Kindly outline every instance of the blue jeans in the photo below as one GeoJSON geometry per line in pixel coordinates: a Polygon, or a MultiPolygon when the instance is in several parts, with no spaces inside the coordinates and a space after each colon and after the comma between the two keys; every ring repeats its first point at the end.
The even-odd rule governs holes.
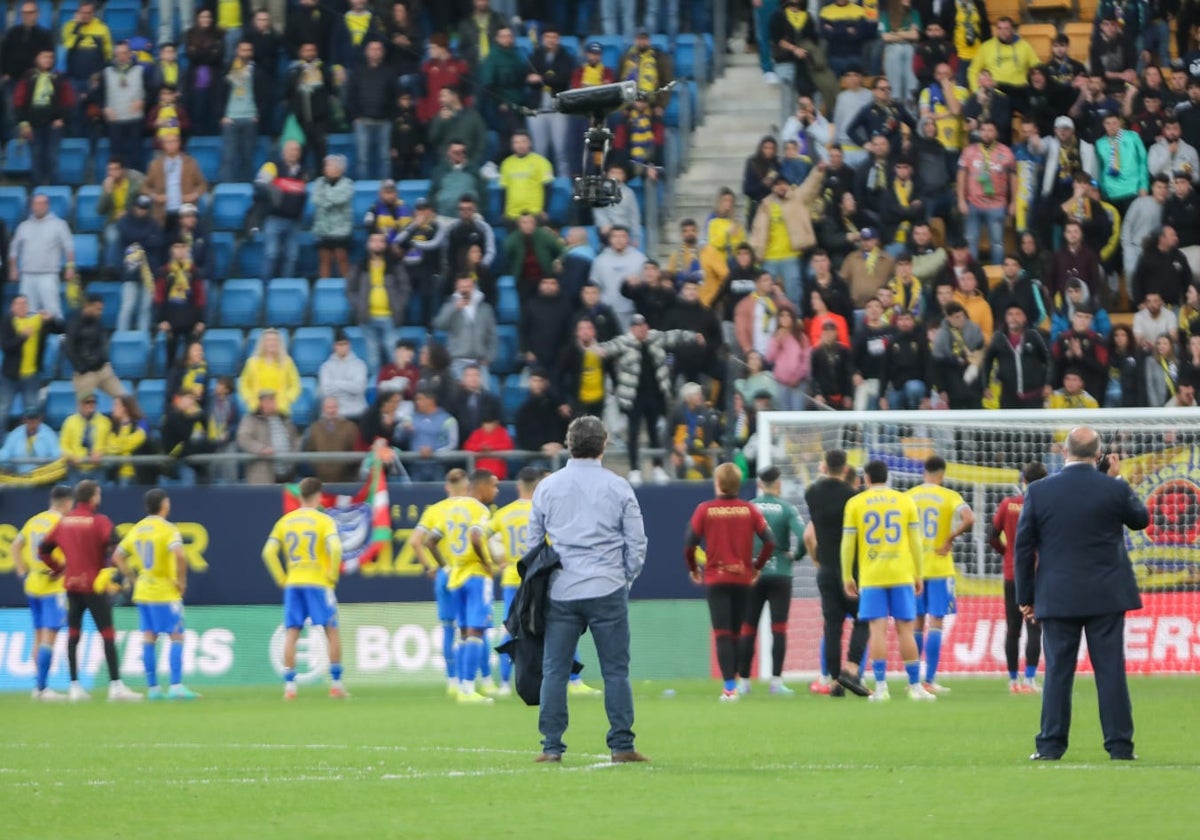
{"type": "Polygon", "coordinates": [[[370,371],[378,370],[380,365],[386,365],[391,359],[393,349],[396,342],[396,329],[391,318],[372,318],[361,326],[367,346],[367,365],[370,371]]]}
{"type": "Polygon", "coordinates": [[[679,33],[679,22],[680,0],[646,0],[643,26],[653,33],[665,33],[673,39],[679,33]],[[660,22],[665,25],[660,26],[660,22]]]}
{"type": "Polygon", "coordinates": [[[979,237],[982,226],[986,224],[989,236],[990,264],[999,266],[1004,260],[1004,228],[1007,215],[1006,208],[982,209],[969,205],[965,221],[965,238],[971,249],[973,256],[979,259],[979,237]]]}
{"type": "Polygon", "coordinates": [[[118,269],[122,266],[124,254],[119,230],[116,222],[110,222],[105,225],[102,233],[103,243],[103,251],[102,264],[104,268],[118,269]]]}
{"type": "Polygon", "coordinates": [[[391,123],[386,120],[359,118],[354,121],[354,129],[357,158],[357,179],[362,180],[382,180],[390,176],[391,123]]]}
{"type": "Polygon", "coordinates": [[[120,307],[117,320],[117,329],[123,331],[135,329],[146,334],[150,331],[153,299],[153,292],[145,287],[142,282],[126,281],[122,283],[120,307]]]}
{"type": "Polygon", "coordinates": [[[0,430],[7,430],[8,419],[15,396],[20,393],[22,397],[22,407],[26,409],[38,407],[39,377],[35,375],[17,380],[13,380],[6,377],[0,376],[0,430]]]}
{"type": "Polygon", "coordinates": [[[920,380],[909,380],[903,383],[901,390],[888,386],[886,394],[889,410],[918,410],[921,402],[927,395],[926,383],[920,380]]]}
{"type": "Polygon", "coordinates": [[[634,747],[634,711],[631,684],[629,679],[630,639],[627,590],[622,587],[602,597],[569,601],[550,600],[547,609],[539,719],[539,729],[543,737],[543,753],[562,754],[567,747],[561,739],[568,725],[567,688],[578,641],[585,630],[590,630],[596,647],[604,685],[604,704],[610,727],[606,742],[612,753],[632,751],[634,747]]]}
{"type": "Polygon", "coordinates": [[[264,283],[275,277],[289,277],[294,276],[299,254],[300,242],[300,221],[271,215],[265,219],[262,231],[264,242],[264,253],[262,263],[261,278],[264,283]],[[280,263],[278,273],[276,273],[276,265],[280,263]],[[281,251],[284,257],[280,260],[281,251]]]}
{"type": "Polygon", "coordinates": [[[789,258],[781,260],[764,260],[763,265],[763,270],[772,274],[782,283],[786,297],[795,304],[799,303],[801,295],[801,275],[799,258],[789,258]]]}
{"type": "Polygon", "coordinates": [[[621,35],[625,37],[632,37],[636,26],[636,0],[600,0],[602,29],[605,35],[621,35]]]}
{"type": "Polygon", "coordinates": [[[753,9],[756,35],[761,69],[764,73],[774,71],[773,51],[769,33],[769,21],[779,6],[778,0],[762,0],[762,5],[753,9]]]}
{"type": "Polygon", "coordinates": [[[222,125],[221,129],[222,145],[222,154],[220,166],[220,180],[224,182],[248,182],[253,180],[255,149],[259,123],[252,119],[239,119],[222,125]]]}
{"type": "Polygon", "coordinates": [[[783,411],[800,411],[808,409],[808,401],[805,396],[809,391],[809,381],[803,381],[793,387],[779,384],[778,393],[779,409],[783,411]]]}

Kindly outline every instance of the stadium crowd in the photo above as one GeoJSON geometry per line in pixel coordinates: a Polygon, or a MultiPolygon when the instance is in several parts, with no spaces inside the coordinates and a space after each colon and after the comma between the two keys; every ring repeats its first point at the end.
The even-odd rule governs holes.
{"type": "MultiPolygon", "coordinates": [[[[705,476],[725,447],[752,461],[755,413],[765,409],[936,409],[1193,405],[1200,374],[1200,160],[1200,53],[1194,41],[1195,3],[1101,0],[1081,64],[1079,36],[1047,35],[1037,48],[1010,17],[990,17],[983,0],[754,4],[752,16],[766,84],[778,86],[787,111],[746,162],[741,190],[721,189],[708,219],[683,219],[678,246],[661,262],[646,254],[639,195],[658,189],[670,103],[657,91],[674,76],[669,41],[681,28],[673,3],[536,4],[317,3],[202,3],[177,41],[172,2],[145,8],[122,39],[103,22],[125,2],[61,4],[56,32],[39,25],[40,4],[21,2],[0,46],[7,176],[33,185],[27,214],[0,236],[6,280],[0,418],[22,417],[0,449],[0,461],[29,473],[28,459],[63,457],[82,476],[107,454],[248,452],[247,482],[288,481],[298,466],[277,453],[386,450],[396,471],[415,480],[438,480],[446,453],[529,451],[557,457],[567,421],[582,414],[624,414],[632,482],[705,476]],[[631,78],[647,97],[610,118],[615,147],[607,171],[622,184],[617,205],[592,211],[569,201],[564,179],[577,173],[582,122],[548,110],[557,91],[631,78]],[[58,185],[65,144],[82,140],[89,150],[91,178],[72,206],[58,185]],[[85,211],[94,217],[99,253],[83,265],[75,234],[85,211]],[[312,323],[271,316],[312,300],[312,323]],[[71,371],[70,407],[53,377],[71,371]],[[404,196],[406,183],[428,183],[422,195],[404,196]],[[641,459],[642,427],[653,458],[641,459]],[[154,368],[159,388],[142,388],[154,368]]],[[[233,466],[170,468],[173,480],[237,480],[233,466]]],[[[315,463],[324,481],[352,480],[358,464],[315,463]]],[[[157,468],[112,467],[113,480],[154,482],[157,468]]],[[[708,26],[705,3],[684,9],[694,32],[708,26]]],[[[506,475],[506,457],[480,464],[506,475]]]]}

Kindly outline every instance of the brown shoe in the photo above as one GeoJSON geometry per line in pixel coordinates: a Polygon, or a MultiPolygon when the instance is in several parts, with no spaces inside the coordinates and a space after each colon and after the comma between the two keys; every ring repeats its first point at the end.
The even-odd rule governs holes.
{"type": "Polygon", "coordinates": [[[542,752],[535,759],[535,763],[561,763],[562,759],[562,755],[560,754],[542,752]]]}
{"type": "Polygon", "coordinates": [[[641,763],[651,761],[648,757],[636,751],[627,751],[623,752],[613,752],[611,758],[613,764],[634,763],[641,763]]]}

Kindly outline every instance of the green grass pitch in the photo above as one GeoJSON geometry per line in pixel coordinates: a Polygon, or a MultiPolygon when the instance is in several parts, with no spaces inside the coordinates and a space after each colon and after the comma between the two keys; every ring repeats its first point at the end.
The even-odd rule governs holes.
{"type": "Polygon", "coordinates": [[[815,831],[825,836],[941,838],[1052,837],[1080,840],[1158,835],[1190,837],[1197,826],[1196,784],[1200,782],[1195,699],[1200,679],[1132,679],[1140,763],[1110,763],[1102,748],[1091,680],[1077,683],[1072,749],[1062,764],[1030,764],[1039,698],[1008,695],[1000,680],[951,681],[954,693],[932,704],[911,704],[893,679],[893,700],[887,705],[810,696],[771,697],[762,686],[740,704],[718,704],[716,682],[636,684],[638,747],[654,759],[649,766],[610,766],[604,744],[603,700],[572,699],[568,755],[561,766],[533,765],[538,746],[536,711],[508,698],[491,707],[459,707],[433,688],[364,688],[342,703],[309,686],[295,703],[285,705],[277,688],[212,690],[196,703],[38,705],[15,695],[0,700],[0,836],[16,840],[110,838],[508,838],[774,838],[815,831]]]}

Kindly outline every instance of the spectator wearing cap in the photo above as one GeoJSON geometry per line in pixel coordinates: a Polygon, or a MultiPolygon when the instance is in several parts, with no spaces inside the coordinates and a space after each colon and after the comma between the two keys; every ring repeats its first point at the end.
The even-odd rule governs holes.
{"type": "Polygon", "coordinates": [[[76,412],[64,419],[60,433],[60,446],[69,468],[69,482],[74,483],[87,477],[106,453],[108,437],[112,430],[112,424],[107,416],[97,410],[97,395],[91,391],[79,395],[76,412]]]}
{"type": "Polygon", "coordinates": [[[1094,178],[1100,173],[1093,145],[1079,138],[1075,130],[1075,123],[1069,116],[1061,115],[1054,120],[1054,136],[1044,139],[1042,147],[1046,162],[1041,188],[1041,194],[1051,207],[1057,207],[1072,197],[1075,173],[1081,171],[1094,178]]]}
{"type": "Polygon", "coordinates": [[[449,232],[449,225],[439,217],[428,199],[422,198],[414,202],[413,217],[410,223],[397,233],[392,245],[392,250],[400,254],[409,277],[413,294],[420,296],[421,306],[420,323],[427,323],[437,308],[440,294],[443,255],[449,232]]]}
{"type": "Polygon", "coordinates": [[[609,229],[607,246],[592,263],[589,279],[600,287],[600,300],[611,307],[620,321],[623,329],[629,323],[634,311],[633,302],[621,295],[621,288],[625,281],[640,274],[646,259],[645,255],[630,244],[630,234],[628,229],[621,225],[616,225],[609,229]]]}
{"type": "Polygon", "coordinates": [[[1120,226],[1120,238],[1124,268],[1124,274],[1131,287],[1146,238],[1154,233],[1162,226],[1165,208],[1170,195],[1170,177],[1159,174],[1151,180],[1150,193],[1135,200],[1122,220],[1120,226]]]}
{"type": "Polygon", "coordinates": [[[931,346],[931,354],[933,365],[933,389],[941,393],[943,399],[951,409],[976,409],[980,407],[982,394],[981,367],[985,351],[982,333],[977,325],[968,319],[965,309],[958,302],[950,301],[945,307],[945,317],[936,334],[931,346]]]}
{"type": "MultiPolygon", "coordinates": [[[[1136,131],[1148,151],[1163,133],[1163,129],[1168,119],[1174,118],[1174,114],[1164,108],[1163,97],[1166,91],[1160,87],[1146,87],[1134,96],[1130,128],[1136,131]]],[[[1161,83],[1161,75],[1156,77],[1161,83]]]]}
{"type": "Polygon", "coordinates": [[[467,163],[474,168],[480,167],[485,161],[487,154],[487,126],[479,111],[472,104],[465,104],[461,88],[453,86],[442,87],[438,97],[439,108],[429,125],[429,145],[438,159],[444,157],[450,145],[457,140],[466,146],[467,163]]]}
{"type": "Polygon", "coordinates": [[[1013,214],[1016,191],[1016,162],[1012,150],[998,140],[997,124],[987,119],[979,127],[979,142],[967,146],[960,157],[957,181],[957,198],[959,211],[965,218],[965,237],[972,245],[972,254],[977,257],[981,230],[986,223],[988,234],[991,264],[998,265],[1003,261],[1005,223],[1008,216],[1013,214]]]}
{"type": "Polygon", "coordinates": [[[457,214],[458,206],[461,198],[467,195],[474,196],[482,194],[486,187],[477,167],[468,160],[467,145],[462,138],[455,137],[450,139],[439,163],[435,168],[431,176],[430,197],[438,214],[443,217],[452,218],[457,214]]]}
{"type": "Polygon", "coordinates": [[[220,106],[222,147],[220,180],[230,182],[246,182],[252,180],[255,145],[259,131],[260,118],[268,118],[268,114],[260,115],[256,93],[259,84],[258,75],[262,71],[254,59],[254,45],[249,41],[241,41],[236,46],[236,51],[226,71],[221,89],[222,99],[220,106]]]}
{"type": "Polygon", "coordinates": [[[1146,149],[1136,133],[1123,128],[1123,118],[1118,114],[1106,114],[1103,119],[1104,135],[1097,139],[1095,145],[1097,157],[1100,164],[1099,187],[1104,198],[1115,206],[1123,217],[1135,198],[1148,191],[1149,183],[1146,149]]]}
{"type": "Polygon", "coordinates": [[[332,277],[335,264],[338,275],[345,277],[350,274],[349,251],[352,243],[354,183],[346,174],[346,159],[340,155],[327,155],[323,162],[322,175],[314,181],[311,198],[314,210],[311,231],[316,241],[318,253],[318,277],[332,277]]]}
{"type": "Polygon", "coordinates": [[[539,224],[538,217],[532,212],[523,212],[515,219],[515,229],[511,231],[504,241],[505,263],[514,277],[519,298],[523,304],[535,295],[543,278],[556,276],[558,261],[562,255],[563,247],[559,236],[550,228],[539,224]]]}
{"type": "Polygon", "coordinates": [[[332,70],[318,58],[318,43],[305,42],[299,45],[296,60],[289,69],[286,81],[288,115],[294,118],[306,138],[306,144],[315,161],[323,161],[327,150],[327,136],[333,120],[336,91],[332,70]]]}
{"type": "Polygon", "coordinates": [[[540,45],[535,48],[529,60],[529,72],[525,79],[531,90],[530,105],[540,112],[527,118],[527,122],[535,151],[541,156],[549,158],[553,149],[556,173],[568,177],[571,173],[570,116],[555,111],[553,98],[570,86],[575,70],[575,61],[567,50],[562,48],[560,31],[553,23],[543,27],[540,45]]]}
{"type": "Polygon", "coordinates": [[[466,367],[473,365],[482,368],[485,382],[489,374],[488,368],[496,358],[498,350],[495,310],[485,300],[474,279],[469,276],[460,276],[455,279],[454,293],[445,301],[432,323],[433,329],[447,332],[446,346],[451,358],[451,371],[456,376],[460,376],[466,367]]]}
{"type": "MultiPolygon", "coordinates": [[[[571,318],[572,327],[584,319],[594,325],[597,339],[601,342],[611,340],[621,332],[621,321],[613,308],[603,301],[601,286],[589,280],[585,282],[580,292],[579,304],[571,318]]],[[[672,283],[672,297],[674,296],[672,283]]]]}
{"type": "Polygon", "coordinates": [[[910,240],[913,225],[925,218],[925,204],[919,196],[914,178],[914,169],[912,159],[901,157],[894,162],[891,182],[883,194],[883,201],[879,211],[882,227],[882,241],[886,242],[885,250],[894,258],[907,251],[910,240]]]}
{"type": "Polygon", "coordinates": [[[360,180],[387,178],[390,167],[391,132],[399,90],[398,77],[394,68],[384,62],[385,47],[381,40],[365,40],[362,50],[363,60],[351,71],[345,87],[345,104],[347,115],[354,130],[357,153],[357,175],[360,180]]]}
{"type": "Polygon", "coordinates": [[[495,232],[479,211],[477,196],[473,194],[462,194],[457,201],[457,216],[450,224],[447,236],[446,259],[448,273],[452,277],[469,270],[468,254],[472,246],[479,246],[483,265],[490,266],[495,259],[496,253],[495,232]]]}
{"type": "Polygon", "coordinates": [[[368,364],[353,353],[349,338],[344,330],[339,329],[335,334],[332,352],[329,358],[322,363],[318,372],[318,392],[322,397],[336,399],[341,416],[357,420],[367,409],[366,394],[369,383],[368,364]]]}
{"type": "Polygon", "coordinates": [[[1179,246],[1187,258],[1194,277],[1200,278],[1200,195],[1195,188],[1190,177],[1173,177],[1174,194],[1166,200],[1163,212],[1163,224],[1174,227],[1179,238],[1179,246]]]}
{"type": "Polygon", "coordinates": [[[178,226],[178,215],[183,204],[197,204],[208,189],[208,185],[198,164],[194,158],[181,151],[181,138],[167,135],[162,142],[162,153],[151,162],[142,185],[142,193],[151,197],[154,203],[153,217],[166,231],[168,236],[174,236],[178,226]]]}
{"type": "Polygon", "coordinates": [[[1176,308],[1185,302],[1187,288],[1193,283],[1193,275],[1186,256],[1178,246],[1179,238],[1174,226],[1164,225],[1155,230],[1148,238],[1147,247],[1141,254],[1131,282],[1131,303],[1136,307],[1141,307],[1151,293],[1157,294],[1165,305],[1176,308]]]}
{"type": "Polygon", "coordinates": [[[568,419],[571,415],[570,406],[551,388],[549,371],[541,367],[533,367],[530,372],[528,395],[517,411],[514,420],[516,435],[516,447],[522,450],[542,453],[546,457],[553,457],[562,452],[568,419]]]}
{"type": "MultiPolygon", "coordinates": [[[[501,422],[499,411],[494,407],[489,406],[482,410],[480,418],[481,424],[467,437],[462,446],[464,451],[482,454],[508,452],[512,451],[517,447],[508,432],[501,422]]],[[[492,457],[478,457],[475,462],[475,468],[492,472],[499,480],[506,480],[508,476],[508,462],[502,458],[492,457]]]]}
{"type": "MultiPolygon", "coordinates": [[[[893,99],[891,83],[886,76],[878,76],[875,81],[872,90],[872,101],[854,116],[847,130],[851,139],[864,146],[869,139],[880,135],[887,139],[892,155],[898,154],[901,150],[903,134],[902,127],[907,125],[910,131],[916,130],[916,123],[912,115],[903,104],[893,99]]],[[[828,5],[821,13],[832,8],[828,5]]]]}
{"type": "Polygon", "coordinates": [[[874,297],[875,293],[888,282],[894,273],[895,261],[880,245],[880,234],[876,228],[864,228],[859,231],[859,246],[847,256],[842,264],[840,272],[849,287],[852,303],[856,309],[864,308],[868,300],[874,297]]]}
{"type": "Polygon", "coordinates": [[[102,323],[104,304],[103,299],[96,295],[89,295],[81,310],[74,315],[68,323],[63,351],[73,370],[73,384],[76,396],[101,390],[113,397],[124,395],[125,390],[109,362],[109,344],[108,331],[102,323]]]}
{"type": "Polygon", "coordinates": [[[122,281],[120,310],[117,319],[117,330],[136,330],[149,333],[155,288],[155,269],[164,263],[164,238],[162,229],[151,215],[153,201],[145,194],[136,196],[130,208],[117,223],[117,243],[121,256],[119,275],[122,281]]]}
{"type": "Polygon", "coordinates": [[[1148,150],[1147,163],[1149,173],[1151,177],[1162,174],[1171,175],[1177,172],[1185,174],[1194,181],[1200,174],[1200,160],[1196,148],[1182,139],[1179,120],[1174,117],[1169,117],[1164,121],[1161,136],[1148,150]]]}
{"type": "Polygon", "coordinates": [[[1079,303],[1072,311],[1070,328],[1062,332],[1053,343],[1051,348],[1052,370],[1049,382],[1052,387],[1062,387],[1067,370],[1074,370],[1081,376],[1084,386],[1089,393],[1106,393],[1109,374],[1107,345],[1103,337],[1092,328],[1093,317],[1092,308],[1085,303],[1079,303]]]}
{"type": "Polygon", "coordinates": [[[1071,329],[1073,325],[1075,311],[1080,308],[1088,310],[1091,314],[1090,328],[1107,341],[1113,328],[1108,314],[1090,295],[1085,285],[1079,279],[1073,279],[1068,282],[1066,293],[1058,297],[1052,317],[1050,335],[1051,341],[1055,341],[1062,333],[1071,329]]]}
{"type": "Polygon", "coordinates": [[[19,291],[28,298],[32,310],[48,312],[61,319],[62,315],[60,276],[69,282],[75,277],[74,254],[74,241],[69,226],[50,209],[48,196],[36,192],[30,200],[30,215],[18,225],[9,245],[8,260],[9,281],[19,281],[19,291]]]}
{"type": "Polygon", "coordinates": [[[135,62],[128,42],[117,43],[113,50],[113,61],[101,72],[100,96],[111,149],[113,154],[139,169],[142,156],[142,125],[147,109],[147,87],[143,67],[135,62]]]}
{"type": "MultiPolygon", "coordinates": [[[[598,41],[589,41],[584,51],[583,61],[573,72],[570,82],[570,88],[574,89],[609,84],[615,81],[614,71],[603,64],[603,47],[598,41]]],[[[605,0],[606,3],[613,0],[605,0]]]]}
{"type": "Polygon", "coordinates": [[[176,240],[187,243],[191,249],[193,261],[204,278],[210,282],[216,282],[223,278],[217,277],[215,248],[211,244],[210,235],[201,225],[197,205],[186,204],[181,205],[178,220],[178,229],[175,235],[176,240]]]}
{"type": "Polygon", "coordinates": [[[350,300],[356,323],[363,329],[367,344],[368,357],[365,361],[370,368],[387,363],[387,356],[394,345],[396,328],[403,325],[411,292],[411,283],[403,264],[388,248],[385,234],[376,231],[368,236],[365,256],[347,275],[347,296],[350,300]]]}
{"type": "MultiPolygon", "coordinates": [[[[818,26],[819,34],[826,44],[828,67],[839,77],[849,69],[860,65],[864,58],[865,47],[867,43],[877,38],[878,32],[877,22],[869,17],[867,11],[861,6],[848,0],[836,0],[820,10],[818,26]]],[[[878,68],[867,68],[874,73],[878,68]]]]}
{"type": "Polygon", "coordinates": [[[64,327],[61,321],[49,313],[32,311],[25,296],[19,294],[12,299],[9,311],[0,320],[0,349],[3,353],[3,361],[0,365],[0,430],[7,430],[9,413],[15,395],[21,394],[24,408],[37,408],[43,361],[48,334],[63,332],[64,327]]]}
{"type": "Polygon", "coordinates": [[[608,245],[610,232],[618,226],[624,227],[631,243],[635,249],[641,245],[642,221],[640,208],[633,190],[627,185],[628,171],[620,162],[610,161],[606,170],[607,177],[617,183],[618,200],[607,207],[593,208],[593,220],[603,243],[608,245]]]}
{"type": "MultiPolygon", "coordinates": [[[[320,417],[309,426],[303,437],[302,448],[304,452],[349,452],[355,450],[359,437],[359,429],[357,424],[342,413],[337,396],[325,396],[322,401],[320,417]]],[[[325,483],[342,483],[354,481],[358,471],[355,462],[336,462],[318,461],[313,464],[313,471],[316,477],[325,483]]]]}
{"type": "Polygon", "coordinates": [[[669,56],[651,45],[650,30],[644,26],[638,28],[634,34],[634,41],[620,61],[618,76],[622,81],[634,81],[637,85],[639,93],[647,95],[651,104],[656,107],[664,107],[666,103],[666,96],[657,92],[673,80],[671,60],[669,56]]]}
{"type": "Polygon", "coordinates": [[[0,451],[0,462],[18,475],[27,475],[39,467],[39,463],[15,463],[24,459],[35,459],[46,463],[55,461],[61,457],[61,450],[58,437],[51,428],[43,423],[41,413],[37,407],[27,407],[24,413],[22,425],[7,433],[0,451]]]}
{"type": "Polygon", "coordinates": [[[781,175],[775,179],[771,192],[758,205],[749,233],[749,242],[755,253],[762,256],[764,270],[771,273],[782,285],[787,298],[795,304],[801,297],[801,275],[800,258],[805,250],[812,248],[817,242],[809,206],[821,191],[826,165],[819,162],[800,186],[792,187],[781,175]]]}
{"type": "Polygon", "coordinates": [[[996,331],[987,347],[981,367],[981,378],[988,384],[984,396],[988,400],[997,400],[1000,409],[1040,408],[1050,392],[1051,353],[1041,332],[1029,325],[1024,309],[1016,301],[1009,303],[1002,314],[1004,329],[996,331]],[[999,383],[998,395],[993,383],[999,383]]]}
{"type": "Polygon", "coordinates": [[[103,235],[104,243],[104,267],[110,270],[119,270],[125,246],[121,241],[119,226],[120,222],[136,204],[145,177],[141,172],[128,168],[120,158],[110,158],[106,166],[106,173],[101,185],[101,193],[97,200],[96,212],[105,218],[103,235]]]}
{"type": "Polygon", "coordinates": [[[256,394],[255,409],[243,417],[239,424],[236,437],[238,448],[243,452],[250,453],[259,457],[245,464],[245,483],[251,485],[265,485],[286,482],[295,475],[295,463],[274,459],[278,456],[300,452],[300,435],[294,424],[281,413],[276,392],[271,389],[263,389],[256,394]]]}
{"type": "Polygon", "coordinates": [[[178,357],[179,346],[200,338],[206,328],[203,321],[207,299],[207,283],[193,260],[190,247],[184,242],[176,241],[171,245],[168,260],[158,274],[154,294],[155,319],[159,333],[166,337],[167,365],[174,365],[178,357]]]}
{"type": "Polygon", "coordinates": [[[519,333],[521,354],[526,363],[547,368],[555,363],[569,334],[573,309],[571,302],[561,290],[558,280],[552,274],[541,278],[537,294],[524,301],[522,305],[519,333]]]}

